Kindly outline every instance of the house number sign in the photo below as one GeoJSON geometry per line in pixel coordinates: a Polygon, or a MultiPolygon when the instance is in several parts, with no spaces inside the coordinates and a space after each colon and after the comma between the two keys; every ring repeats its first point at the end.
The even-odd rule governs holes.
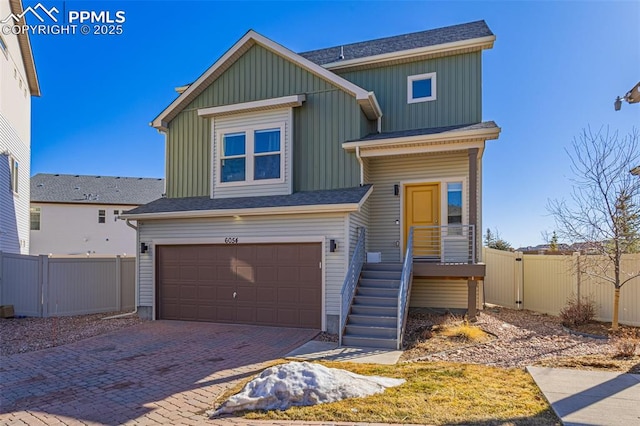
{"type": "Polygon", "coordinates": [[[238,244],[238,237],[226,237],[224,241],[225,241],[226,244],[238,244]]]}

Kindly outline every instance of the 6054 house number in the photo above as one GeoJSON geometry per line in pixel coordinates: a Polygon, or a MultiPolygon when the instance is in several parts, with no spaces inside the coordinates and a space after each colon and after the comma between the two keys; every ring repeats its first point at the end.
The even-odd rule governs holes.
{"type": "Polygon", "coordinates": [[[238,237],[226,237],[224,241],[225,241],[226,244],[238,244],[238,237]]]}

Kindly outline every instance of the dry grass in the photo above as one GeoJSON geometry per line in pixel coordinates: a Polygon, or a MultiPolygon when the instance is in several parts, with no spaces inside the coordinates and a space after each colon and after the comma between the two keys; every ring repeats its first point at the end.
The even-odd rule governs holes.
{"type": "MultiPolygon", "coordinates": [[[[334,363],[323,362],[327,367],[340,368],[364,375],[374,375],[407,379],[405,385],[388,389],[382,394],[307,407],[293,407],[285,411],[249,412],[244,414],[245,419],[364,422],[499,425],[509,424],[528,425],[558,425],[558,420],[529,375],[522,370],[449,363],[408,363],[390,366],[366,364],[334,363]]],[[[239,385],[231,392],[226,392],[225,398],[240,390],[243,385],[239,385]]]]}
{"type": "Polygon", "coordinates": [[[482,330],[478,327],[474,326],[464,323],[460,324],[444,327],[440,332],[440,334],[447,337],[454,338],[461,340],[468,343],[479,342],[483,342],[489,340],[489,335],[482,330]]]}

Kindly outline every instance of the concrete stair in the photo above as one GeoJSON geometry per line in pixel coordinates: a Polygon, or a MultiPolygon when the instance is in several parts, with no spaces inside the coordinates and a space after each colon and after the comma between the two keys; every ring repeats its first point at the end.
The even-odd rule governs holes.
{"type": "Polygon", "coordinates": [[[398,313],[397,302],[403,265],[399,263],[368,263],[363,266],[343,335],[343,345],[348,346],[397,349],[397,317],[398,313]]]}

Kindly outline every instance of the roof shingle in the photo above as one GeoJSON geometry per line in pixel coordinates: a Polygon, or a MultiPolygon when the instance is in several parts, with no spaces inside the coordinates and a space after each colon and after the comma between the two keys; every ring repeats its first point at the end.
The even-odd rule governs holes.
{"type": "Polygon", "coordinates": [[[317,64],[322,65],[343,60],[350,60],[419,48],[489,36],[493,34],[484,20],[407,34],[383,38],[299,53],[299,55],[317,64]],[[345,57],[340,59],[341,51],[345,57]]]}
{"type": "Polygon", "coordinates": [[[31,202],[40,202],[86,204],[142,205],[161,197],[164,191],[164,180],[159,178],[145,178],[77,175],[54,174],[37,174],[31,178],[31,202]]]}
{"type": "Polygon", "coordinates": [[[180,198],[162,198],[145,205],[135,208],[123,213],[128,215],[175,212],[222,210],[281,207],[287,207],[340,204],[352,204],[359,203],[372,185],[363,185],[365,186],[341,189],[298,192],[288,195],[265,196],[232,198],[212,199],[208,196],[180,198]]]}

